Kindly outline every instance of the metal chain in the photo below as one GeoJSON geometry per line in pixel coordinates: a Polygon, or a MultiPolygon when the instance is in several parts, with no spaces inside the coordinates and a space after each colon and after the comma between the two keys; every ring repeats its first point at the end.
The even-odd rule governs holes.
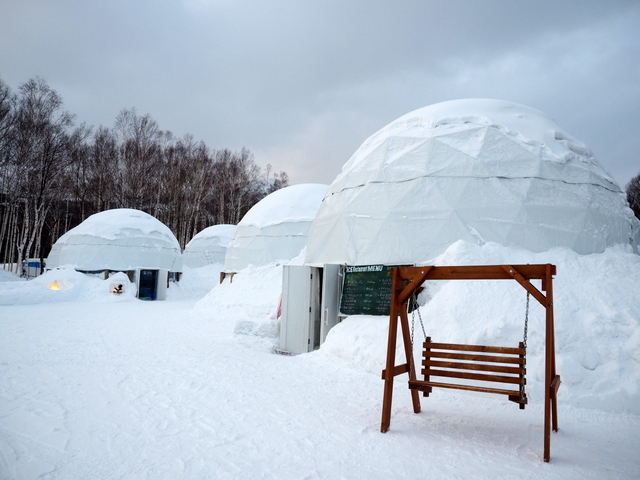
{"type": "MultiPolygon", "coordinates": [[[[413,377],[414,369],[414,335],[415,313],[415,309],[410,313],[412,313],[411,318],[411,347],[410,370],[410,379],[412,375],[413,377]]],[[[411,305],[411,301],[407,303],[407,309],[411,305]]]]}
{"type": "Polygon", "coordinates": [[[425,329],[421,315],[417,301],[417,294],[416,296],[416,311],[418,312],[418,316],[425,340],[426,342],[426,337],[427,337],[425,329]]]}
{"type": "MultiPolygon", "coordinates": [[[[525,318],[525,322],[523,338],[523,344],[526,356],[528,328],[529,309],[530,295],[529,291],[527,291],[526,309],[525,318]]],[[[524,384],[521,382],[519,390],[521,400],[525,398],[524,388],[524,384]]]]}
{"type": "Polygon", "coordinates": [[[527,290],[526,312],[525,319],[525,325],[524,329],[523,342],[525,350],[526,350],[527,346],[528,326],[529,310],[530,293],[527,290]]]}
{"type": "Polygon", "coordinates": [[[415,314],[417,310],[418,316],[425,340],[426,340],[426,332],[421,315],[419,308],[418,299],[418,293],[415,293],[407,304],[408,309],[412,307],[411,316],[411,363],[410,368],[413,374],[414,366],[414,360],[413,356],[414,352],[414,344],[415,322],[415,314]]]}

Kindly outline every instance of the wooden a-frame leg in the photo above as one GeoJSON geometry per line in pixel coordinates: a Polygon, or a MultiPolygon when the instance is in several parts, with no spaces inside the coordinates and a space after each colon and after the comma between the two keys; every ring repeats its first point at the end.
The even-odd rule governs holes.
{"type": "MultiPolygon", "coordinates": [[[[409,368],[409,380],[416,380],[416,370],[414,365],[412,369],[413,361],[414,361],[411,341],[411,337],[409,328],[407,311],[401,305],[400,312],[400,318],[404,348],[407,364],[409,368]]],[[[410,389],[414,413],[420,413],[421,407],[419,393],[416,389],[410,389]]]]}
{"type": "Polygon", "coordinates": [[[386,365],[385,371],[384,386],[383,402],[381,426],[381,433],[387,432],[390,424],[393,389],[396,343],[398,319],[397,316],[397,309],[392,302],[390,318],[386,365]]]}

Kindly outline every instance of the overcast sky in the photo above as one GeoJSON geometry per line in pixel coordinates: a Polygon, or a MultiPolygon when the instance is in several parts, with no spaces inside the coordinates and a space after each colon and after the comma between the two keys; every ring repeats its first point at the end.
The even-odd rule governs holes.
{"type": "Polygon", "coordinates": [[[292,184],[310,182],[331,183],[349,158],[366,138],[403,114],[427,105],[456,98],[487,97],[517,102],[545,112],[566,131],[586,144],[623,188],[640,170],[640,1],[493,0],[441,1],[417,0],[264,0],[0,0],[0,77],[14,90],[29,79],[40,75],[59,93],[79,124],[112,126],[120,109],[135,107],[140,114],[150,114],[161,126],[179,136],[189,133],[213,149],[246,147],[255,154],[257,164],[288,172],[292,184]]]}

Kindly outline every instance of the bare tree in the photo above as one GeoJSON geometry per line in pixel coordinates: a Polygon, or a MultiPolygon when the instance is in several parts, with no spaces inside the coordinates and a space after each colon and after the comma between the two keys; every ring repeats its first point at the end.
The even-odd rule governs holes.
{"type": "Polygon", "coordinates": [[[0,200],[0,211],[2,215],[2,222],[0,226],[0,244],[1,262],[5,264],[10,263],[14,254],[14,247],[11,241],[15,236],[13,231],[16,226],[15,218],[17,210],[17,204],[14,200],[16,187],[15,177],[16,171],[13,160],[15,152],[14,131],[14,121],[16,97],[9,88],[0,78],[0,200]]]}
{"type": "Polygon", "coordinates": [[[244,147],[240,152],[232,152],[227,149],[217,151],[214,158],[214,186],[216,223],[224,223],[237,224],[250,207],[263,197],[265,192],[259,186],[260,170],[254,162],[253,155],[244,147]]]}
{"type": "Polygon", "coordinates": [[[16,138],[16,150],[15,165],[17,170],[18,200],[20,206],[21,224],[16,243],[17,263],[31,255],[40,256],[39,241],[48,211],[59,187],[61,176],[72,160],[71,151],[74,142],[68,132],[73,127],[73,117],[69,112],[62,110],[62,98],[39,77],[28,81],[20,86],[15,118],[16,138]]]}
{"type": "Polygon", "coordinates": [[[135,109],[121,111],[116,120],[115,129],[119,142],[119,155],[120,163],[119,170],[122,196],[120,200],[121,206],[131,208],[142,209],[149,208],[154,196],[154,184],[159,172],[158,164],[161,153],[161,142],[163,135],[157,123],[149,115],[139,116],[135,109]]]}
{"type": "Polygon", "coordinates": [[[628,202],[636,217],[640,220],[640,174],[630,180],[626,188],[627,198],[628,202]]]}
{"type": "Polygon", "coordinates": [[[0,261],[18,266],[23,259],[48,253],[48,247],[64,233],[92,214],[111,208],[123,207],[140,209],[154,216],[171,228],[183,247],[200,229],[218,223],[237,223],[252,206],[266,195],[289,184],[286,172],[272,173],[271,165],[261,172],[249,150],[232,151],[225,149],[212,152],[203,142],[196,142],[190,134],[176,141],[170,132],[162,131],[150,115],[139,115],[135,109],[124,109],[118,115],[113,129],[102,127],[95,129],[82,125],[75,129],[72,115],[63,109],[61,97],[39,77],[20,85],[18,94],[13,94],[5,83],[0,81],[0,261]]]}

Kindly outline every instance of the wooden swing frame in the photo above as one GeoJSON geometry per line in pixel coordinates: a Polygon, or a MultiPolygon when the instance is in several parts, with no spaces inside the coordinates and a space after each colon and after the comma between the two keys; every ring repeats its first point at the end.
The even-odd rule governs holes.
{"type": "MultiPolygon", "coordinates": [[[[382,433],[388,432],[390,424],[394,377],[408,372],[414,413],[419,413],[421,408],[418,390],[427,392],[435,386],[430,382],[417,381],[413,361],[413,355],[407,310],[407,303],[426,280],[515,280],[546,309],[544,428],[544,462],[550,462],[550,431],[558,431],[557,410],[557,392],[560,385],[560,376],[556,374],[554,322],[552,277],[556,272],[556,266],[548,263],[538,265],[495,265],[443,267],[435,266],[413,267],[396,267],[391,270],[392,286],[386,366],[382,373],[384,388],[381,429],[382,433]],[[396,342],[398,329],[398,319],[400,324],[406,360],[405,364],[395,365],[396,342]],[[532,284],[530,280],[542,280],[541,291],[532,284]]],[[[476,387],[461,385],[455,388],[478,391],[476,387]]]]}

